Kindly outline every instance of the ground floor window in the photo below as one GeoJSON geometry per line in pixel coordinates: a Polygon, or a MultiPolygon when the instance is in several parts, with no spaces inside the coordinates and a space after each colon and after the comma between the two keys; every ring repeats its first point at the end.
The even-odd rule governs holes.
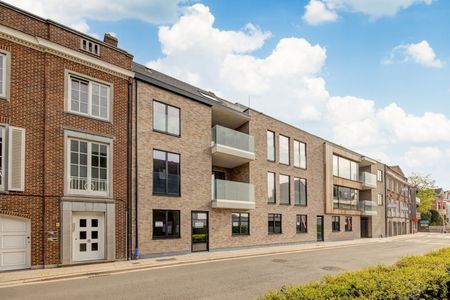
{"type": "Polygon", "coordinates": [[[164,238],[180,238],[180,211],[174,210],[153,210],[153,238],[157,239],[164,238]]]}
{"type": "Polygon", "coordinates": [[[280,214],[269,214],[268,217],[268,232],[271,234],[281,234],[282,232],[282,221],[281,223],[282,215],[280,214]]]}
{"type": "Polygon", "coordinates": [[[333,232],[337,232],[340,231],[340,217],[338,216],[332,216],[332,230],[333,232]]]}
{"type": "Polygon", "coordinates": [[[232,213],[232,235],[249,235],[249,214],[247,213],[232,213]]]}
{"type": "Polygon", "coordinates": [[[299,233],[307,233],[307,215],[297,215],[296,218],[296,232],[299,233]]]}
{"type": "Polygon", "coordinates": [[[346,217],[345,220],[345,231],[352,231],[352,217],[346,217]]]}

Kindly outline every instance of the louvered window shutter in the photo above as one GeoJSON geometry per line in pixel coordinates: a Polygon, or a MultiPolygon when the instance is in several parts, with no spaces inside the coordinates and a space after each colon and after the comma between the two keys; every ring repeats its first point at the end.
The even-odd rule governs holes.
{"type": "Polygon", "coordinates": [[[8,150],[8,190],[13,191],[24,191],[25,187],[25,129],[21,128],[13,127],[9,127],[8,131],[9,133],[9,137],[8,142],[9,146],[8,150]]]}

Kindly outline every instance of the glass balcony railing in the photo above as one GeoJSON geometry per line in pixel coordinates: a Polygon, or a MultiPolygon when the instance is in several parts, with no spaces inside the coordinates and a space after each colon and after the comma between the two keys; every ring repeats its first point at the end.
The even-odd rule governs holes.
{"type": "Polygon", "coordinates": [[[360,182],[362,183],[363,187],[376,188],[377,186],[377,179],[375,174],[373,174],[366,172],[362,172],[360,175],[360,182]]]}
{"type": "Polygon", "coordinates": [[[363,214],[364,215],[370,216],[377,215],[377,204],[375,201],[371,201],[363,200],[364,201],[359,201],[359,208],[360,210],[363,214]]]}
{"type": "Polygon", "coordinates": [[[217,125],[212,128],[212,139],[213,145],[220,145],[225,146],[247,152],[254,153],[254,141],[253,136],[218,125],[217,125]]]}
{"type": "Polygon", "coordinates": [[[233,208],[254,208],[255,202],[255,189],[253,184],[232,181],[222,180],[217,179],[212,181],[212,201],[216,201],[216,207],[233,208]]]}

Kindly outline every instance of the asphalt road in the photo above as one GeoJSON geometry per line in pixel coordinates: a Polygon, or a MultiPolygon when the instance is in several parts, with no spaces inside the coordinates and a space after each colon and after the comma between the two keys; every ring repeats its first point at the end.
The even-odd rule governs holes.
{"type": "Polygon", "coordinates": [[[0,289],[0,299],[16,300],[15,299],[57,300],[70,299],[84,300],[91,299],[184,299],[252,299],[263,294],[268,290],[279,288],[285,284],[305,283],[319,278],[324,275],[359,269],[367,266],[379,264],[392,264],[403,256],[424,254],[430,251],[445,247],[450,247],[450,234],[429,234],[425,236],[416,236],[401,240],[357,245],[347,247],[328,249],[319,249],[314,251],[229,260],[141,271],[105,276],[20,286],[0,289]]]}

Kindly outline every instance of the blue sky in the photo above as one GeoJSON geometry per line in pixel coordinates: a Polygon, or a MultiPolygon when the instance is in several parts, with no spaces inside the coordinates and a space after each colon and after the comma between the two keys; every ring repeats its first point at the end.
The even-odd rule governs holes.
{"type": "Polygon", "coordinates": [[[104,32],[112,32],[118,36],[120,47],[135,55],[135,60],[217,93],[225,98],[247,104],[250,96],[252,106],[266,113],[390,164],[400,164],[406,173],[432,174],[440,186],[450,189],[450,104],[450,36],[447,31],[450,26],[450,1],[438,0],[370,0],[236,1],[188,1],[166,0],[131,1],[125,2],[112,0],[72,1],[45,0],[33,1],[18,0],[10,2],[42,16],[51,18],[101,38],[104,32]],[[109,5],[112,1],[117,5],[113,10],[109,5]]]}

